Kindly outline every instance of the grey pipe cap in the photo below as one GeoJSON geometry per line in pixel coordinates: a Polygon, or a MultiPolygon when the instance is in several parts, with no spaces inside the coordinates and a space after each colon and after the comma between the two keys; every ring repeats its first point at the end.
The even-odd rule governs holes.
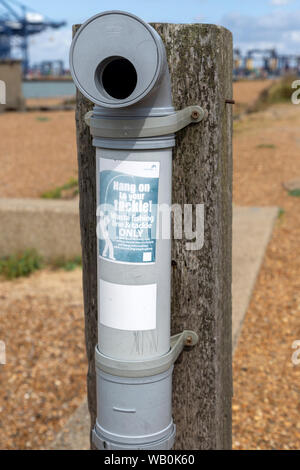
{"type": "Polygon", "coordinates": [[[150,93],[159,81],[167,64],[164,46],[160,37],[152,27],[134,15],[119,11],[107,11],[93,17],[83,24],[74,37],[70,52],[70,69],[75,84],[84,96],[97,105],[109,108],[121,108],[130,106],[138,102],[150,93]],[[120,88],[127,81],[129,95],[124,97],[116,97],[111,93],[110,85],[113,81],[120,82],[120,88]],[[125,67],[124,74],[120,73],[123,69],[117,68],[121,61],[125,67]],[[131,83],[126,74],[126,63],[128,67],[128,72],[131,76],[131,83]],[[108,74],[106,87],[105,76],[106,72],[108,74]]]}

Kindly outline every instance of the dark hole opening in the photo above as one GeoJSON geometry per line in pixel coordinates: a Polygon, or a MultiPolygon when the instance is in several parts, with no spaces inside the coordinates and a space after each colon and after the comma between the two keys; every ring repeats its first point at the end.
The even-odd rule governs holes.
{"type": "Polygon", "coordinates": [[[112,97],[116,99],[126,99],[132,94],[136,87],[137,83],[137,74],[135,68],[132,63],[128,60],[123,58],[116,58],[109,62],[105,67],[102,73],[102,84],[105,91],[112,97]]]}

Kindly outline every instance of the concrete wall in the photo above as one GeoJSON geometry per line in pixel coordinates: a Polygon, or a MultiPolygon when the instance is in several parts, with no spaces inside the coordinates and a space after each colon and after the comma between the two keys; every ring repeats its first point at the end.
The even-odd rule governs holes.
{"type": "Polygon", "coordinates": [[[24,250],[34,248],[47,260],[54,260],[61,257],[67,259],[71,259],[78,255],[81,255],[81,247],[79,221],[79,214],[78,201],[65,201],[30,199],[0,199],[0,257],[24,251],[24,250]]]}
{"type": "Polygon", "coordinates": [[[0,61],[0,80],[4,82],[6,86],[6,104],[0,104],[0,112],[2,112],[6,109],[20,110],[24,109],[25,102],[23,97],[22,88],[22,66],[21,61],[9,60],[0,61]]]}

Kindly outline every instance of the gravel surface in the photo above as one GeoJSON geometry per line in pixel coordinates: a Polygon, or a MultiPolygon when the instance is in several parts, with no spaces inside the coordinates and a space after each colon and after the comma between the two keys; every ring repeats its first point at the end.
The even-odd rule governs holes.
{"type": "MultiPolygon", "coordinates": [[[[300,261],[299,250],[300,228],[300,198],[289,196],[282,183],[300,177],[299,140],[300,108],[292,105],[279,105],[265,112],[245,116],[235,123],[234,154],[234,202],[238,205],[265,206],[279,206],[284,210],[276,225],[255,289],[234,359],[233,443],[235,449],[299,449],[300,435],[300,367],[292,364],[293,342],[300,339],[300,261]]],[[[81,271],[69,273],[45,271],[36,273],[32,277],[11,282],[0,282],[0,340],[5,341],[7,350],[7,366],[0,366],[1,385],[0,394],[0,449],[39,449],[49,444],[85,396],[86,368],[83,325],[83,312],[81,288],[81,271]]],[[[63,184],[77,173],[74,112],[0,114],[0,126],[4,136],[0,141],[1,174],[0,179],[0,197],[38,197],[43,192],[63,184]]],[[[257,97],[258,82],[235,84],[235,99],[252,101],[257,97]]]]}
{"type": "MultiPolygon", "coordinates": [[[[1,163],[0,182],[0,198],[38,198],[45,192],[63,185],[73,178],[77,178],[77,162],[75,128],[75,116],[73,111],[67,111],[57,112],[7,113],[0,115],[0,124],[1,134],[6,137],[0,139],[0,159],[1,163]]],[[[234,96],[237,102],[237,107],[242,106],[255,100],[262,89],[271,85],[269,80],[260,81],[240,82],[234,84],[234,96]]],[[[32,99],[28,101],[29,106],[44,105],[57,105],[61,101],[56,99],[32,99]]]]}
{"type": "Polygon", "coordinates": [[[47,271],[38,272],[28,278],[11,281],[0,282],[0,339],[6,343],[6,365],[0,366],[0,449],[39,449],[51,442],[70,416],[81,403],[86,390],[85,386],[87,369],[85,352],[81,279],[83,273],[79,269],[73,272],[57,271],[47,271]]]}
{"type": "Polygon", "coordinates": [[[65,101],[70,100],[70,97],[64,97],[66,98],[60,97],[62,98],[32,98],[26,99],[26,107],[30,109],[30,108],[43,107],[48,107],[50,108],[63,105],[65,101]]]}
{"type": "Polygon", "coordinates": [[[45,192],[63,185],[73,178],[77,178],[77,162],[74,112],[51,112],[5,113],[0,115],[0,124],[1,134],[0,145],[0,159],[1,163],[0,182],[0,198],[7,198],[38,198],[45,192]]]}
{"type": "Polygon", "coordinates": [[[234,98],[237,104],[241,104],[248,105],[252,103],[256,100],[258,96],[263,90],[271,85],[272,81],[268,79],[264,79],[266,80],[241,81],[234,83],[233,87],[234,89],[234,98]]]}
{"type": "Polygon", "coordinates": [[[233,87],[235,104],[233,109],[234,113],[234,119],[238,116],[243,114],[246,112],[250,105],[253,105],[257,99],[260,93],[265,89],[271,86],[272,81],[267,79],[265,80],[259,80],[247,81],[247,80],[234,83],[233,87]]]}
{"type": "Polygon", "coordinates": [[[300,229],[300,198],[289,196],[282,184],[300,175],[299,142],[300,108],[291,104],[273,107],[267,112],[251,115],[235,125],[236,131],[234,142],[234,202],[239,205],[265,206],[280,206],[283,210],[274,230],[246,317],[234,359],[233,443],[235,449],[298,449],[300,440],[300,365],[296,366],[292,364],[293,342],[300,339],[300,258],[299,251],[300,229]]]}

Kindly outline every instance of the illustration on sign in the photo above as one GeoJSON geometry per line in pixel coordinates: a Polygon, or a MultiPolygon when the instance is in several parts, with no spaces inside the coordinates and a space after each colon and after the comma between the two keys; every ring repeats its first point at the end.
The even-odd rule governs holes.
{"type": "Polygon", "coordinates": [[[99,248],[101,257],[112,262],[143,264],[154,263],[156,258],[156,235],[158,195],[160,162],[124,161],[100,158],[100,208],[98,212],[99,220],[99,248]]]}

